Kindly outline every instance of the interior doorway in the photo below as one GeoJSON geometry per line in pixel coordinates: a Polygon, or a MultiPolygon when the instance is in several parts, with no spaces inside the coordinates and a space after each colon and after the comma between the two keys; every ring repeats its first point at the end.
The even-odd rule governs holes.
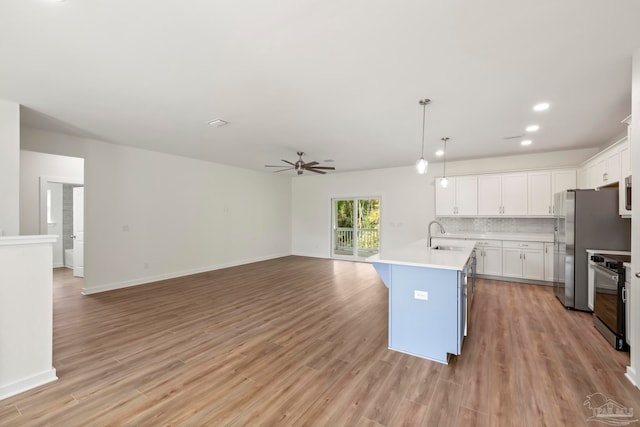
{"type": "Polygon", "coordinates": [[[352,198],[338,198],[332,199],[332,258],[363,259],[378,253],[380,248],[380,197],[354,197],[352,198]]]}
{"type": "Polygon", "coordinates": [[[45,176],[40,176],[40,201],[39,206],[40,234],[54,234],[60,237],[54,245],[53,252],[53,267],[64,267],[72,269],[75,277],[84,277],[84,197],[84,185],[82,179],[45,176]]]}

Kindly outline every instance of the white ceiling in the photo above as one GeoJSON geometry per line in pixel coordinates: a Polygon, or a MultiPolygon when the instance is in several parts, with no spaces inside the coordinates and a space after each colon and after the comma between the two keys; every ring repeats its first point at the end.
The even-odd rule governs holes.
{"type": "Polygon", "coordinates": [[[154,0],[67,0],[59,4],[46,0],[1,0],[0,5],[0,98],[23,104],[23,125],[93,137],[115,143],[261,170],[264,164],[296,159],[295,150],[308,152],[307,160],[334,159],[338,171],[412,165],[420,154],[422,109],[417,100],[427,97],[433,101],[427,108],[425,155],[431,162],[443,136],[450,136],[448,159],[462,159],[603,145],[626,130],[619,122],[630,113],[631,56],[640,46],[640,2],[636,0],[406,0],[399,2],[376,0],[343,1],[333,0],[200,0],[178,1],[154,0]],[[535,123],[541,126],[529,148],[503,137],[523,134],[525,126],[535,123]],[[543,100],[552,104],[546,113],[533,113],[532,104],[543,100]],[[218,129],[206,123],[217,117],[231,123],[218,129]]]}

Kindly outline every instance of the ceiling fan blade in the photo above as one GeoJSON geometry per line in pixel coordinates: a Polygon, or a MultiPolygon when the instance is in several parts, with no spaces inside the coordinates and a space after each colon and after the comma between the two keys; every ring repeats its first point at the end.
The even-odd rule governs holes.
{"type": "Polygon", "coordinates": [[[321,166],[314,166],[310,168],[309,169],[309,170],[313,169],[330,170],[335,170],[335,167],[321,166]]]}
{"type": "Polygon", "coordinates": [[[281,168],[285,166],[281,165],[266,165],[263,167],[276,167],[281,168]]]}
{"type": "Polygon", "coordinates": [[[322,174],[326,174],[326,172],[320,170],[316,170],[316,168],[310,168],[306,169],[306,170],[317,173],[322,174]]]}
{"type": "Polygon", "coordinates": [[[292,166],[295,166],[295,164],[289,161],[282,159],[282,161],[292,166]]]}
{"type": "Polygon", "coordinates": [[[305,163],[305,167],[314,166],[320,164],[316,161],[312,161],[314,162],[305,163]]]}
{"type": "Polygon", "coordinates": [[[292,170],[295,168],[287,168],[283,169],[274,171],[274,173],[276,173],[284,171],[292,170]]]}

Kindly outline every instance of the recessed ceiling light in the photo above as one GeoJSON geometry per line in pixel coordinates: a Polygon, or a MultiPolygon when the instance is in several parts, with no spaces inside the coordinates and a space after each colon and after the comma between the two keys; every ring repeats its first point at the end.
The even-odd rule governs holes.
{"type": "Polygon", "coordinates": [[[527,131],[525,132],[534,132],[539,130],[539,125],[529,125],[531,126],[527,126],[525,130],[527,131]]]}
{"type": "Polygon", "coordinates": [[[548,109],[550,105],[549,104],[549,103],[544,102],[542,103],[536,104],[533,108],[534,111],[543,111],[548,109]]]}
{"type": "Polygon", "coordinates": [[[439,150],[435,152],[435,154],[436,156],[440,156],[444,155],[444,151],[443,150],[439,150]]]}
{"type": "Polygon", "coordinates": [[[216,119],[208,122],[208,124],[213,126],[220,127],[227,125],[230,122],[220,119],[216,119]]]}
{"type": "Polygon", "coordinates": [[[532,140],[522,140],[521,143],[522,146],[527,146],[532,144],[532,140]]]}

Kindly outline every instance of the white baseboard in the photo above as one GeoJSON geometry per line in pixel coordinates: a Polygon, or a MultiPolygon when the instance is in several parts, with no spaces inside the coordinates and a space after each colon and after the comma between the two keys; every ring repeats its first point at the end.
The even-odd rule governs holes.
{"type": "Polygon", "coordinates": [[[215,265],[176,272],[140,278],[126,281],[107,284],[83,289],[81,293],[84,295],[89,295],[113,290],[136,286],[149,283],[191,275],[200,273],[243,265],[279,258],[292,255],[288,253],[286,254],[275,254],[267,256],[237,261],[229,263],[215,265]]]}
{"type": "Polygon", "coordinates": [[[52,267],[55,268],[65,267],[64,266],[64,264],[62,263],[53,263],[52,267]]]}
{"type": "Polygon", "coordinates": [[[57,380],[56,372],[55,368],[51,368],[51,369],[13,383],[4,385],[0,385],[0,400],[10,397],[47,383],[57,380]]]}
{"type": "Polygon", "coordinates": [[[630,382],[636,387],[639,388],[638,385],[639,384],[637,375],[635,370],[631,366],[627,366],[626,373],[625,375],[630,382]]]}

